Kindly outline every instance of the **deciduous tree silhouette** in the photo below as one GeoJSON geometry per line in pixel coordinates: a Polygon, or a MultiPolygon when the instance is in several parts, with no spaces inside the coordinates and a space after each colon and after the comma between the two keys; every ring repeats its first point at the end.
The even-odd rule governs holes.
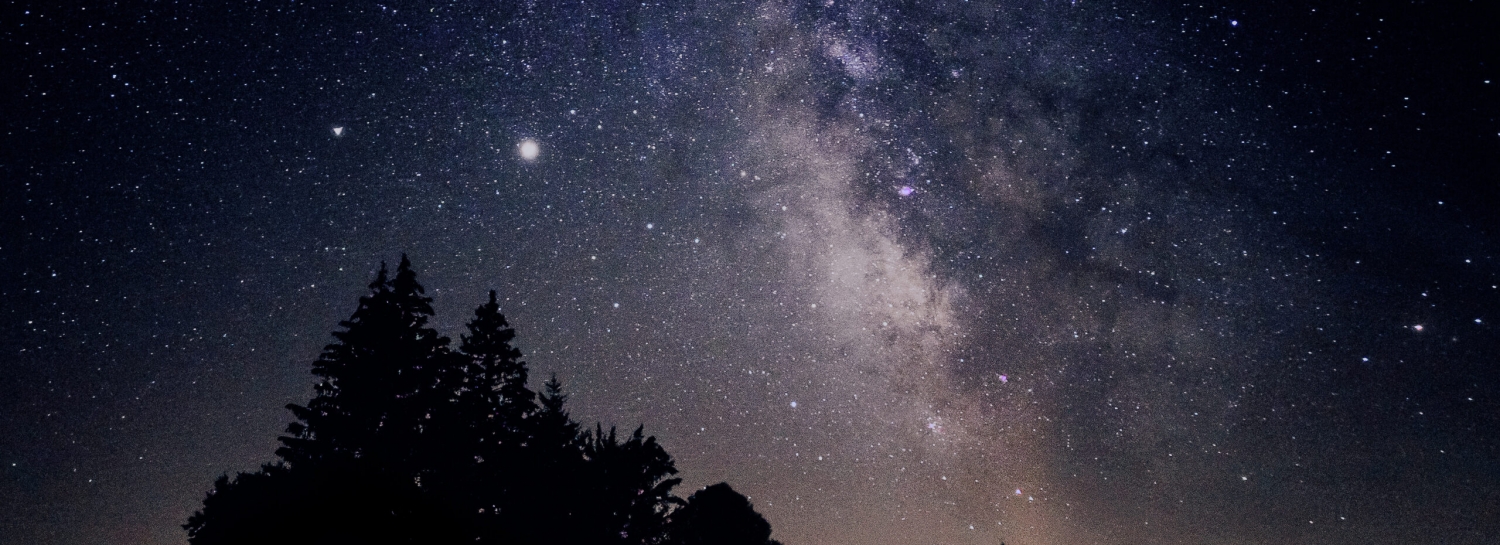
{"type": "Polygon", "coordinates": [[[778,541],[770,540],[771,526],[753,507],[749,499],[735,491],[726,483],[719,483],[708,487],[691,495],[684,506],[672,513],[667,530],[667,544],[672,545],[780,545],[778,541]]]}
{"type": "Polygon", "coordinates": [[[584,475],[589,479],[586,488],[591,494],[583,498],[585,517],[594,522],[591,526],[596,532],[588,538],[590,543],[649,544],[660,542],[668,509],[682,501],[671,494],[671,489],[681,482],[681,478],[667,478],[677,473],[673,460],[656,442],[654,437],[645,437],[641,426],[627,439],[619,442],[614,426],[606,434],[599,424],[594,432],[583,436],[583,448],[586,462],[584,475]]]}
{"type": "MultiPolygon", "coordinates": [[[[305,405],[288,405],[295,418],[276,453],[283,461],[216,481],[201,510],[185,523],[192,545],[267,543],[455,543],[492,542],[527,544],[653,545],[665,542],[668,515],[683,502],[670,492],[680,481],[672,457],[640,428],[623,440],[601,426],[583,434],[565,409],[561,384],[553,376],[540,395],[526,388],[528,370],[513,342],[515,333],[500,312],[495,292],[475,312],[456,350],[428,324],[434,310],[405,255],[392,279],[384,264],[354,312],[314,364],[315,396],[305,405]]],[[[681,513],[717,513],[714,501],[680,508],[681,513]]]]}

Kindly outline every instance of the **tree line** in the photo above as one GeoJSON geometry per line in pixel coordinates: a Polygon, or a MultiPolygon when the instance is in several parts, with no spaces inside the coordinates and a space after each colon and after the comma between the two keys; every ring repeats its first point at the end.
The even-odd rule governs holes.
{"type": "Polygon", "coordinates": [[[770,538],[771,527],[744,496],[722,483],[698,491],[685,500],[672,494],[679,482],[673,458],[641,427],[623,436],[613,427],[582,428],[565,409],[566,396],[555,376],[538,391],[529,390],[527,366],[511,343],[516,335],[500,311],[494,290],[475,311],[456,345],[427,325],[435,311],[404,254],[393,279],[384,264],[350,318],[343,321],[311,369],[317,379],[313,398],[305,405],[287,405],[295,418],[275,453],[279,459],[256,471],[218,478],[199,510],[184,524],[191,544],[483,543],[613,545],[781,545],[770,538]]]}

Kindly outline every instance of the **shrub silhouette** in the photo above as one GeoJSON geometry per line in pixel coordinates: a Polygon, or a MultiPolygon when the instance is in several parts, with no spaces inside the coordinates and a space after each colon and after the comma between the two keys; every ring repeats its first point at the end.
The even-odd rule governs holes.
{"type": "MultiPolygon", "coordinates": [[[[671,492],[680,481],[672,457],[640,427],[623,439],[601,425],[583,432],[564,407],[566,396],[554,375],[539,393],[527,389],[528,370],[512,343],[515,333],[500,312],[494,291],[476,310],[457,346],[427,325],[434,311],[405,255],[392,278],[383,264],[358,306],[314,364],[315,394],[306,405],[288,405],[295,417],[275,454],[281,459],[256,471],[218,478],[200,510],[183,525],[193,545],[268,543],[512,543],[529,544],[648,545],[665,544],[674,507],[687,520],[742,520],[746,511],[758,522],[751,534],[769,536],[769,525],[744,502],[742,512],[719,505],[739,506],[716,491],[686,504],[671,492]]],[[[679,529],[682,536],[703,535],[703,521],[679,529]]]]}
{"type": "Polygon", "coordinates": [[[770,538],[772,530],[770,525],[753,507],[748,498],[735,491],[726,483],[719,483],[699,491],[690,496],[683,507],[672,513],[668,529],[668,542],[673,545],[781,545],[770,538]]]}

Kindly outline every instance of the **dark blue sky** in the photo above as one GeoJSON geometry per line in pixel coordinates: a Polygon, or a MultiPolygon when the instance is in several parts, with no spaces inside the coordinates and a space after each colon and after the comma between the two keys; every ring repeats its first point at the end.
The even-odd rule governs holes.
{"type": "Polygon", "coordinates": [[[1171,4],[1049,1],[833,2],[384,3],[344,7],[294,2],[116,4],[90,7],[16,2],[0,9],[0,291],[0,467],[0,543],[185,543],[180,527],[217,476],[266,463],[290,415],[282,407],[311,396],[309,366],[380,264],[410,254],[448,335],[495,288],[536,377],[559,374],[580,420],[646,426],[676,458],[690,490],[725,479],[751,497],[784,543],[1251,543],[1482,542],[1498,532],[1497,373],[1500,81],[1487,15],[1476,2],[1171,4]],[[535,160],[518,153],[526,140],[539,144],[535,160]]]}

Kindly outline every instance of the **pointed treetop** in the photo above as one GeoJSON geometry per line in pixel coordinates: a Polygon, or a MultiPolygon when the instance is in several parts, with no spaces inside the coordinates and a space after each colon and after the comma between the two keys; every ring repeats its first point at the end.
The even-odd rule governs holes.
{"type": "Polygon", "coordinates": [[[563,410],[563,406],[568,396],[562,390],[562,386],[554,371],[549,380],[544,383],[544,391],[540,396],[544,408],[553,412],[565,415],[568,414],[563,410]]]}
{"type": "Polygon", "coordinates": [[[476,308],[474,317],[467,326],[469,334],[460,336],[462,344],[461,349],[466,353],[477,356],[492,355],[502,360],[515,360],[523,355],[510,344],[516,335],[499,309],[496,291],[490,290],[488,302],[476,308]]]}
{"type": "MultiPolygon", "coordinates": [[[[368,286],[372,291],[379,292],[385,291],[389,283],[388,276],[388,271],[386,262],[382,260],[376,279],[368,286]]],[[[407,264],[403,258],[403,265],[407,264]]]]}
{"type": "Polygon", "coordinates": [[[397,293],[404,294],[422,294],[426,292],[420,284],[416,282],[416,273],[413,269],[407,256],[404,252],[397,270],[396,277],[392,283],[392,287],[397,293]]]}

